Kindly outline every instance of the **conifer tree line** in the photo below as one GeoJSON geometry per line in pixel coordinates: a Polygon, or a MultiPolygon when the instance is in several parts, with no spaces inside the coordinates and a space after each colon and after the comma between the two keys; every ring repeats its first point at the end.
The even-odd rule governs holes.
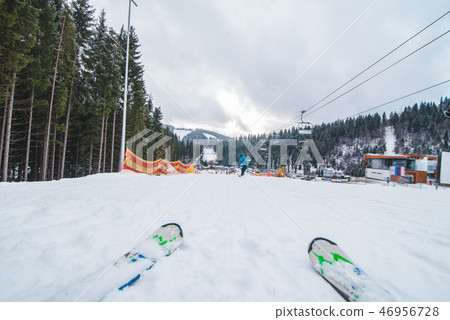
{"type": "MultiPolygon", "coordinates": [[[[80,176],[103,172],[118,172],[122,125],[125,64],[125,52],[127,31],[123,27],[117,32],[107,25],[106,13],[102,11],[97,17],[88,0],[0,0],[0,163],[1,181],[41,181],[80,176]]],[[[139,40],[133,27],[130,27],[130,53],[128,83],[126,140],[148,127],[153,132],[163,132],[161,107],[154,107],[151,95],[147,92],[144,81],[144,67],[140,61],[139,40]]],[[[186,146],[172,138],[172,158],[179,158],[186,153],[186,146]]],[[[167,146],[162,146],[155,156],[159,157],[167,146]]]]}
{"type": "Polygon", "coordinates": [[[364,176],[363,161],[363,155],[369,153],[377,153],[382,154],[387,151],[385,138],[388,128],[393,130],[395,141],[394,153],[401,154],[412,154],[437,155],[443,151],[450,151],[449,138],[450,120],[445,117],[442,111],[450,105],[450,99],[441,97],[439,105],[433,102],[423,102],[404,107],[402,113],[390,112],[389,117],[386,113],[380,114],[376,113],[336,121],[332,123],[315,126],[313,132],[313,138],[328,165],[345,173],[354,176],[364,176]]]}
{"type": "MultiPolygon", "coordinates": [[[[262,139],[294,139],[300,143],[307,139],[313,139],[327,166],[338,170],[342,170],[344,174],[355,176],[364,176],[363,155],[369,153],[383,153],[387,151],[385,138],[387,129],[392,129],[395,137],[395,144],[394,153],[403,154],[411,153],[415,154],[436,155],[443,151],[450,151],[449,133],[450,129],[450,119],[446,118],[442,111],[450,106],[450,98],[441,98],[439,105],[433,102],[424,102],[410,106],[406,106],[401,113],[393,112],[388,115],[375,113],[353,117],[329,123],[317,124],[311,127],[312,135],[306,136],[299,133],[299,129],[294,127],[265,135],[250,135],[246,137],[240,136],[235,142],[237,155],[242,153],[250,155],[242,140],[247,138],[254,147],[262,139]]],[[[289,171],[297,171],[295,164],[300,152],[296,146],[289,146],[287,162],[289,171]]],[[[280,147],[273,147],[271,151],[271,169],[281,167],[280,147]]],[[[266,142],[258,152],[267,163],[268,157],[268,150],[266,142]]],[[[228,161],[228,149],[226,143],[224,149],[224,165],[234,165],[228,161]]],[[[259,167],[254,160],[250,166],[259,167]]],[[[309,165],[316,165],[314,161],[309,165]]],[[[266,169],[263,165],[260,169],[266,169]]]]}

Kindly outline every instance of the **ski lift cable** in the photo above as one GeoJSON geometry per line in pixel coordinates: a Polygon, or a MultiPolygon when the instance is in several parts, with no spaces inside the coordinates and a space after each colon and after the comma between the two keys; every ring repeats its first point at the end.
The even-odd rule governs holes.
{"type": "Polygon", "coordinates": [[[312,109],[319,104],[335,93],[348,84],[370,69],[390,55],[396,51],[410,41],[416,37],[424,31],[436,23],[450,13],[450,11],[447,11],[447,12],[419,31],[402,43],[393,49],[375,62],[356,75],[346,82],[333,91],[322,99],[307,109],[306,110],[307,112],[312,109]]]}
{"type": "MultiPolygon", "coordinates": [[[[406,40],[401,44],[396,47],[365,69],[353,77],[335,90],[319,101],[307,109],[305,110],[308,111],[313,108],[336,92],[361,75],[367,71],[380,62],[410,41],[429,28],[450,13],[450,11],[448,11],[435,20],[406,40]]],[[[300,116],[299,114],[278,129],[280,130],[291,125],[297,121],[300,116]]]]}
{"type": "Polygon", "coordinates": [[[316,109],[312,111],[308,114],[305,116],[309,116],[320,110],[326,106],[337,100],[347,94],[361,86],[379,75],[390,69],[414,54],[431,44],[449,33],[450,33],[450,30],[447,30],[447,31],[430,41],[399,60],[387,67],[355,86],[348,90],[316,109]]]}
{"type": "MultiPolygon", "coordinates": [[[[379,108],[384,106],[398,101],[417,94],[431,89],[442,85],[450,82],[450,79],[449,79],[425,88],[419,90],[414,92],[395,99],[389,101],[376,106],[357,113],[353,115],[346,117],[348,118],[346,119],[355,117],[368,112],[379,108]]],[[[297,120],[293,120],[288,123],[289,124],[293,124],[297,120]]],[[[295,117],[298,118],[299,116],[295,117]]]]}
{"type": "Polygon", "coordinates": [[[414,92],[384,103],[357,113],[353,115],[346,117],[348,118],[346,119],[355,117],[368,112],[384,106],[398,101],[417,94],[431,89],[442,85],[450,82],[450,79],[425,88],[414,92]]]}
{"type": "Polygon", "coordinates": [[[273,108],[276,103],[299,81],[316,63],[319,60],[351,29],[379,0],[376,0],[368,7],[350,24],[344,32],[339,35],[337,39],[318,56],[301,74],[298,78],[274,100],[269,107],[266,108],[252,125],[251,127],[254,127],[256,123],[260,121],[269,110],[273,108]]]}

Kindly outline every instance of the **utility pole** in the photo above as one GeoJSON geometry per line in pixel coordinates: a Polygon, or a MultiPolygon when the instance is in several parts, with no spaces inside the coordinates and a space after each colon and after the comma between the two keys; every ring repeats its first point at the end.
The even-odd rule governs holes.
{"type": "Polygon", "coordinates": [[[123,164],[124,157],[125,153],[125,147],[126,125],[126,116],[127,106],[128,84],[128,72],[129,50],[129,43],[130,25],[131,5],[131,1],[137,8],[137,5],[134,0],[129,0],[128,20],[127,37],[126,60],[125,77],[123,107],[123,114],[122,129],[121,146],[119,158],[119,165],[118,169],[119,173],[123,164]]]}

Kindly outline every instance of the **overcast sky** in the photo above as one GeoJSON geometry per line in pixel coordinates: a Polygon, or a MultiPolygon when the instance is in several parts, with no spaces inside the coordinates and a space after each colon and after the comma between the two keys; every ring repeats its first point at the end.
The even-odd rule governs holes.
{"type": "MultiPolygon", "coordinates": [[[[163,122],[177,127],[210,129],[230,136],[276,130],[310,107],[423,28],[450,10],[450,2],[445,0],[249,0],[135,0],[139,7],[132,5],[131,20],[140,41],[147,91],[152,95],[155,106],[161,106],[164,117],[163,122]]],[[[450,33],[341,98],[304,118],[315,124],[343,119],[356,113],[450,79],[450,33]]],[[[423,33],[318,106],[362,82],[450,29],[450,13],[423,33]]],[[[128,0],[90,0],[90,4],[96,9],[96,18],[105,8],[108,25],[118,31],[122,25],[127,25],[128,0]]],[[[438,87],[373,111],[383,112],[398,111],[416,102],[425,101],[439,102],[441,96],[450,96],[450,82],[438,87]]]]}

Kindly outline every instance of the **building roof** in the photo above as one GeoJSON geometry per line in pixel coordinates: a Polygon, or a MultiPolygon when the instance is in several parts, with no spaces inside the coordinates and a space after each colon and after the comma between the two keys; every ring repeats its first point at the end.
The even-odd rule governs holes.
{"type": "Polygon", "coordinates": [[[437,160],[438,157],[435,155],[431,155],[411,154],[390,154],[392,155],[386,154],[365,154],[363,159],[415,159],[420,160],[426,158],[430,160],[437,160]]]}

